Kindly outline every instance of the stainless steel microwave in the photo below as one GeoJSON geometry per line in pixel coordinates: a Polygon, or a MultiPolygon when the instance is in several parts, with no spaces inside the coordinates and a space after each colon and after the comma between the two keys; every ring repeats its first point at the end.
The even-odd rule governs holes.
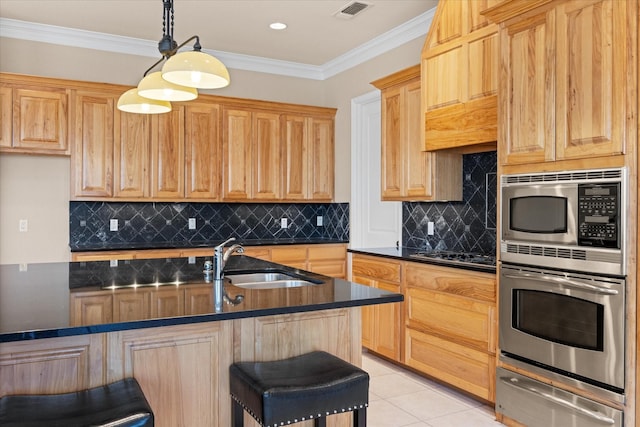
{"type": "Polygon", "coordinates": [[[501,261],[589,272],[598,271],[604,274],[624,275],[626,271],[624,255],[624,232],[626,225],[627,174],[625,167],[612,169],[586,170],[544,173],[503,175],[500,180],[501,190],[501,261]]]}

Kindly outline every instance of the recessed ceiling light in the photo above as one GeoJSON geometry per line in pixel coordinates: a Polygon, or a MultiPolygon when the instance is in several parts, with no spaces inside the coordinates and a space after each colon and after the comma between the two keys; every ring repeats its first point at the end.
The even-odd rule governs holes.
{"type": "Polygon", "coordinates": [[[270,28],[276,30],[283,30],[287,28],[287,26],[285,23],[279,22],[275,22],[270,24],[270,28]]]}

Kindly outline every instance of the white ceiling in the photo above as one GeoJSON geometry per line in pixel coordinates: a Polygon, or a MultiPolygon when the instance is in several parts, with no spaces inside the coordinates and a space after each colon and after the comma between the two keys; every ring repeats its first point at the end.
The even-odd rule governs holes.
{"type": "MultiPolygon", "coordinates": [[[[263,66],[267,72],[273,67],[291,70],[282,74],[309,74],[305,77],[322,79],[333,73],[329,68],[357,53],[372,56],[426,34],[438,0],[358,0],[372,5],[351,19],[337,18],[334,14],[348,4],[351,0],[174,0],[175,19],[174,38],[179,44],[194,34],[199,35],[203,50],[217,55],[230,67],[248,69],[263,66]],[[275,21],[285,22],[289,27],[282,31],[270,30],[269,24],[275,21]]],[[[156,43],[162,36],[163,0],[0,0],[0,36],[37,40],[63,44],[145,55],[160,58],[156,43]],[[45,24],[57,27],[49,27],[35,24],[45,24]]]]}

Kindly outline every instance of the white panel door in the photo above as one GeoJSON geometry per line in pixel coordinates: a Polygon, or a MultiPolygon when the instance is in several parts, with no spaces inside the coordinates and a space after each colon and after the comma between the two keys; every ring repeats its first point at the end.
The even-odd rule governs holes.
{"type": "Polygon", "coordinates": [[[395,246],[401,239],[402,207],[401,202],[395,202],[381,201],[381,113],[380,92],[376,90],[352,100],[352,178],[350,220],[350,248],[370,248],[395,246]]]}

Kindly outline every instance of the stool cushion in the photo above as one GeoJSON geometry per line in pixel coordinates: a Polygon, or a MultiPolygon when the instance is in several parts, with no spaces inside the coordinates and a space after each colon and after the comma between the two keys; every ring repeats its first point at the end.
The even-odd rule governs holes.
{"type": "Polygon", "coordinates": [[[101,426],[105,425],[121,427],[154,427],[154,417],[151,409],[137,381],[133,378],[129,378],[106,385],[86,390],[64,394],[46,395],[13,395],[0,398],[0,425],[4,427],[18,426],[23,427],[64,427],[101,426]]]}
{"type": "Polygon", "coordinates": [[[367,372],[337,357],[322,351],[317,351],[283,360],[266,362],[237,362],[230,367],[230,391],[233,399],[240,403],[258,422],[265,426],[283,425],[361,408],[368,406],[368,396],[369,376],[367,372]]]}

